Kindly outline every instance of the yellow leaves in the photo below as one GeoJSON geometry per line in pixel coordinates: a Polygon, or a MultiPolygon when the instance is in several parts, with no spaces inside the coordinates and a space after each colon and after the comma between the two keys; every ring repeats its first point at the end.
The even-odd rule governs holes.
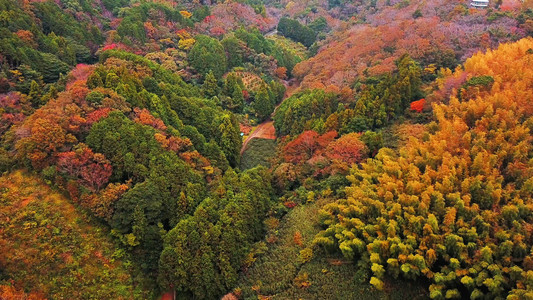
{"type": "Polygon", "coordinates": [[[164,148],[168,147],[168,141],[165,135],[164,135],[160,133],[155,133],[154,136],[155,140],[164,148]]]}
{"type": "Polygon", "coordinates": [[[123,237],[125,237],[125,241],[126,245],[133,246],[137,246],[141,243],[136,239],[136,236],[132,233],[128,234],[127,234],[123,237]]]}
{"type": "Polygon", "coordinates": [[[26,230],[37,227],[37,223],[35,222],[25,222],[23,225],[23,229],[26,230]]]}
{"type": "Polygon", "coordinates": [[[243,265],[247,267],[251,267],[255,262],[257,259],[252,251],[251,253],[250,251],[246,257],[243,262],[243,265]]]}
{"type": "Polygon", "coordinates": [[[334,241],[330,238],[325,237],[321,236],[316,236],[313,241],[314,246],[315,245],[318,245],[326,247],[332,247],[335,245],[334,241]]]}
{"type": "Polygon", "coordinates": [[[188,39],[192,38],[192,36],[187,30],[183,29],[176,32],[176,36],[177,35],[179,39],[188,39]]]}
{"type": "Polygon", "coordinates": [[[214,168],[211,166],[207,166],[202,168],[206,175],[210,175],[214,174],[214,168]]]}
{"type": "Polygon", "coordinates": [[[302,250],[301,250],[298,258],[300,262],[305,263],[309,262],[313,257],[313,250],[310,248],[306,248],[302,250]]]}
{"type": "Polygon", "coordinates": [[[189,12],[185,10],[181,10],[183,11],[180,11],[180,13],[184,18],[188,19],[192,17],[192,13],[189,12]]]}
{"type": "Polygon", "coordinates": [[[175,43],[169,38],[165,38],[163,39],[159,39],[159,41],[157,42],[168,45],[169,46],[173,45],[175,43]]]}
{"type": "Polygon", "coordinates": [[[371,284],[378,290],[383,290],[384,284],[382,283],[384,282],[379,279],[375,277],[371,277],[370,284],[371,284]]]}
{"type": "Polygon", "coordinates": [[[295,3],[293,1],[289,1],[286,6],[285,8],[288,12],[289,11],[293,8],[295,7],[295,3]]]}
{"type": "Polygon", "coordinates": [[[426,186],[422,183],[418,181],[409,181],[407,184],[406,188],[406,192],[412,195],[420,195],[423,190],[425,187],[426,186]]]}
{"type": "Polygon", "coordinates": [[[17,78],[19,82],[23,82],[24,80],[24,78],[21,71],[17,70],[10,70],[10,72],[13,76],[13,77],[17,78]]]}
{"type": "MultiPolygon", "coordinates": [[[[351,185],[346,191],[347,197],[333,205],[325,207],[329,228],[322,237],[336,238],[344,255],[349,258],[354,257],[360,245],[363,254],[370,256],[368,265],[376,273],[372,284],[380,287],[379,265],[394,258],[407,277],[425,276],[438,282],[445,282],[442,295],[454,295],[455,291],[449,289],[448,283],[455,285],[469,274],[468,270],[493,264],[508,265],[516,264],[518,256],[514,249],[514,259],[500,256],[502,250],[489,241],[506,240],[505,236],[518,236],[523,230],[530,231],[533,226],[518,230],[510,224],[527,223],[518,211],[531,209],[533,185],[531,173],[532,134],[525,129],[530,128],[533,112],[533,88],[533,53],[530,60],[524,56],[525,51],[533,46],[533,39],[526,39],[515,44],[505,45],[485,55],[476,55],[465,66],[465,71],[458,69],[453,75],[450,70],[441,70],[441,74],[459,82],[464,79],[490,75],[495,79],[491,90],[480,88],[475,96],[464,98],[450,97],[448,104],[435,105],[434,112],[438,122],[423,129],[428,131],[428,138],[413,139],[400,147],[399,155],[383,149],[376,157],[353,169],[349,178],[351,185]],[[454,272],[443,272],[442,266],[435,263],[443,258],[449,261],[454,272]],[[385,252],[378,245],[384,238],[392,244],[385,252]]],[[[525,240],[512,242],[514,248],[527,253],[525,240]]],[[[438,82],[446,86],[446,79],[438,82]]],[[[526,264],[533,265],[529,257],[526,264]]]]}
{"type": "Polygon", "coordinates": [[[373,265],[372,263],[371,269],[375,276],[379,278],[382,278],[385,273],[385,270],[383,266],[379,264],[374,263],[373,265]]]}
{"type": "Polygon", "coordinates": [[[178,43],[178,47],[183,50],[187,50],[191,49],[194,44],[195,44],[196,40],[192,38],[188,38],[186,39],[180,39],[178,43]]]}
{"type": "Polygon", "coordinates": [[[431,64],[429,65],[424,69],[424,73],[427,74],[434,74],[436,70],[437,69],[435,64],[431,64]]]}
{"type": "Polygon", "coordinates": [[[381,263],[381,259],[379,254],[374,252],[373,251],[370,255],[370,261],[373,263],[381,263]]]}

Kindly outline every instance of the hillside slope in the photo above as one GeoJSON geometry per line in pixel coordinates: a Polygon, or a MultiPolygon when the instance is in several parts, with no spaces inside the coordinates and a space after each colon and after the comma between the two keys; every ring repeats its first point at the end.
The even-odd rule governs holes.
{"type": "MultiPolygon", "coordinates": [[[[123,299],[144,298],[149,296],[136,287],[130,272],[130,263],[123,256],[124,252],[118,249],[112,241],[108,232],[77,210],[73,204],[62,195],[52,190],[36,177],[18,171],[0,178],[0,254],[1,278],[6,285],[13,285],[18,289],[23,289],[39,298],[60,299],[123,299]]],[[[0,292],[0,299],[10,299],[9,296],[0,292]]]]}

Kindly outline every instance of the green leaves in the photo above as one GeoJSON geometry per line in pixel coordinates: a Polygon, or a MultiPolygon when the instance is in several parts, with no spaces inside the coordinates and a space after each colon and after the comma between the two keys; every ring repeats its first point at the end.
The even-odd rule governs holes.
{"type": "Polygon", "coordinates": [[[226,56],[223,47],[218,40],[204,35],[197,35],[195,44],[191,50],[188,56],[189,61],[192,67],[196,69],[203,77],[212,71],[216,78],[220,78],[225,73],[227,66],[226,56]]]}
{"type": "MultiPolygon", "coordinates": [[[[195,297],[213,299],[219,297],[236,284],[237,273],[245,259],[251,244],[260,239],[264,233],[263,220],[272,204],[271,197],[272,191],[266,169],[262,168],[257,168],[246,171],[239,175],[229,170],[222,180],[218,182],[219,190],[200,204],[193,215],[179,222],[165,237],[164,249],[159,262],[160,268],[159,284],[165,289],[172,285],[179,291],[186,293],[192,293],[195,297]]],[[[309,260],[312,256],[312,250],[308,249],[302,253],[302,259],[309,260]]]]}
{"type": "Polygon", "coordinates": [[[307,26],[301,24],[296,20],[291,19],[284,17],[282,17],[279,22],[277,29],[281,34],[298,42],[301,42],[304,46],[309,47],[315,42],[316,38],[316,32],[312,29],[307,26]]]}

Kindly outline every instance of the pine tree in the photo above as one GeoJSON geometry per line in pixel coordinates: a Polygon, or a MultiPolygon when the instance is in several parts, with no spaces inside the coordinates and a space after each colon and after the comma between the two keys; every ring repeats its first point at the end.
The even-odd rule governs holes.
{"type": "Polygon", "coordinates": [[[233,91],[232,96],[232,106],[229,108],[234,112],[239,113],[243,111],[245,100],[244,101],[243,89],[238,85],[236,85],[233,91]]]}
{"type": "Polygon", "coordinates": [[[42,105],[40,94],[41,94],[41,89],[38,84],[35,80],[32,80],[31,82],[29,95],[28,95],[32,104],[32,106],[36,108],[42,105]]]}
{"type": "Polygon", "coordinates": [[[269,96],[268,90],[264,86],[256,93],[253,107],[257,116],[261,122],[269,118],[272,113],[274,109],[274,102],[269,96]]]}
{"type": "Polygon", "coordinates": [[[211,98],[217,96],[218,96],[220,89],[218,85],[218,81],[214,75],[212,71],[209,71],[204,80],[204,82],[202,86],[202,92],[205,98],[211,98]]]}
{"type": "Polygon", "coordinates": [[[219,134],[217,142],[221,147],[228,161],[232,167],[238,166],[239,161],[239,157],[240,149],[242,145],[242,139],[239,132],[239,127],[237,121],[233,115],[226,114],[219,119],[219,134]]]}

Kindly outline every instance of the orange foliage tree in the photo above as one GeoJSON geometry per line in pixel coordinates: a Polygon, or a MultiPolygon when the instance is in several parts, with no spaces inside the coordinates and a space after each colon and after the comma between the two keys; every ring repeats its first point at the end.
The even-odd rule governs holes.
{"type": "Polygon", "coordinates": [[[415,111],[419,113],[423,111],[425,103],[426,103],[425,99],[421,99],[416,101],[415,101],[410,104],[410,109],[411,111],[415,111]]]}
{"type": "Polygon", "coordinates": [[[295,163],[299,163],[309,159],[319,151],[323,151],[326,146],[337,136],[337,132],[333,131],[320,135],[315,131],[310,130],[302,133],[294,140],[288,143],[283,149],[284,157],[287,162],[295,163]]]}
{"type": "Polygon", "coordinates": [[[383,280],[387,275],[415,280],[422,276],[431,281],[430,296],[435,299],[452,298],[490,298],[527,299],[533,297],[533,254],[531,250],[533,243],[533,163],[533,80],[533,59],[530,53],[533,48],[533,38],[528,38],[513,44],[503,44],[496,50],[471,57],[457,73],[465,72],[469,76],[490,76],[494,78],[493,87],[462,101],[452,95],[448,104],[434,104],[434,112],[437,122],[430,125],[430,133],[422,139],[412,139],[396,153],[390,149],[382,149],[376,158],[352,169],[349,179],[353,184],[346,190],[347,198],[325,206],[320,218],[327,228],[316,237],[315,242],[326,247],[338,247],[347,258],[359,260],[373,275],[370,281],[377,289],[383,288],[383,280]]]}

